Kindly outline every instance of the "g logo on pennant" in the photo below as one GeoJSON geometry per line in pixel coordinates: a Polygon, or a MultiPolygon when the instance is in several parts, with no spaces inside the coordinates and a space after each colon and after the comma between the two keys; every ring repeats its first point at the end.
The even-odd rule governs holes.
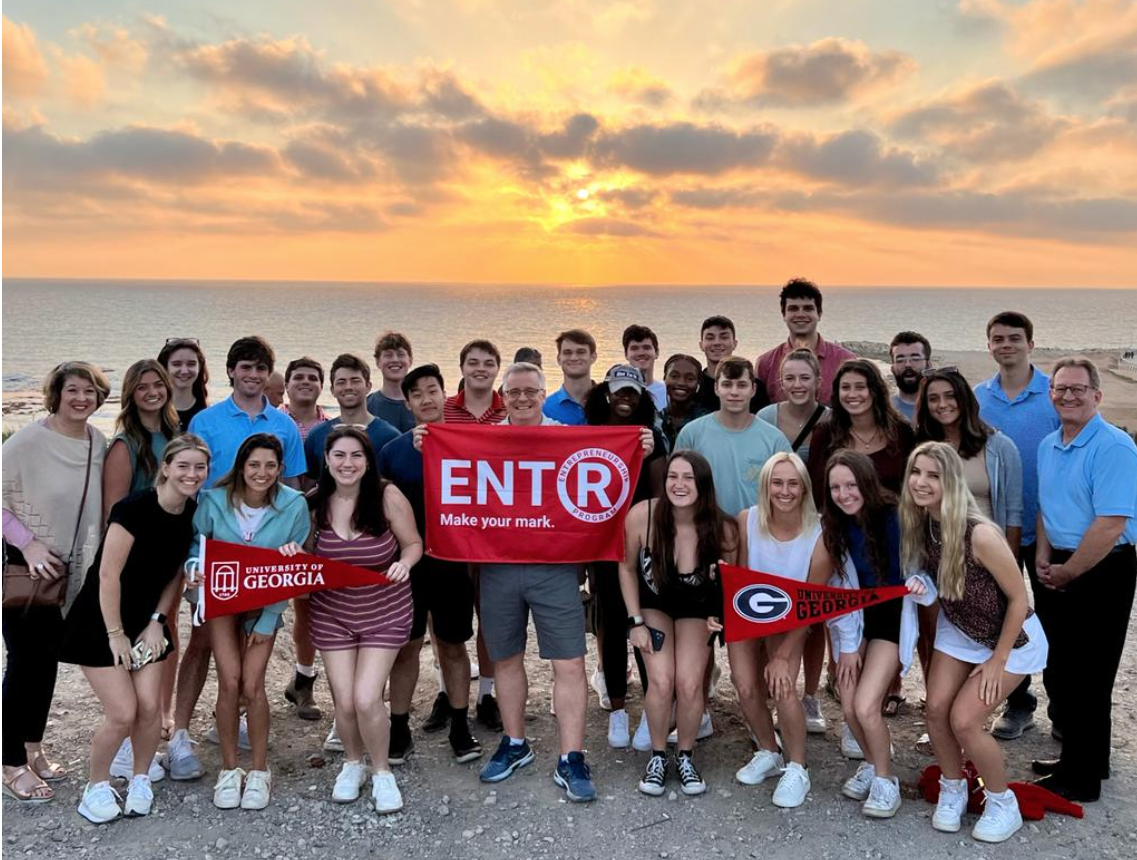
{"type": "Polygon", "coordinates": [[[227,601],[237,596],[239,585],[240,566],[239,562],[229,561],[213,562],[210,569],[210,592],[213,597],[222,601],[227,601]]]}
{"type": "Polygon", "coordinates": [[[757,623],[771,623],[779,621],[787,616],[791,610],[793,602],[786,592],[775,586],[764,584],[748,585],[737,592],[734,598],[733,603],[736,613],[746,620],[757,623]]]}

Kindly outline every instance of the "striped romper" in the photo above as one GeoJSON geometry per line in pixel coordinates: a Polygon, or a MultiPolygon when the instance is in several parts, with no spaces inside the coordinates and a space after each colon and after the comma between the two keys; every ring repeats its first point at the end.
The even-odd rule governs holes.
{"type": "MultiPolygon", "coordinates": [[[[310,618],[313,644],[322,651],[367,648],[399,649],[409,641],[413,612],[410,580],[399,584],[378,584],[318,591],[310,595],[310,618]]],[[[315,555],[377,571],[384,571],[398,556],[399,546],[390,529],[378,537],[366,534],[351,540],[341,539],[331,528],[318,530],[314,551],[315,555]]]]}

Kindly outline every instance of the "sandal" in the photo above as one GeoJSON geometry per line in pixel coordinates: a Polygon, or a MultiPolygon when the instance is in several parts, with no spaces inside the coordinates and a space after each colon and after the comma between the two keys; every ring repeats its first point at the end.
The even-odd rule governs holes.
{"type": "Polygon", "coordinates": [[[60,764],[49,761],[41,749],[35,754],[29,767],[45,782],[55,782],[65,780],[68,775],[65,769],[60,764]]]}
{"type": "Polygon", "coordinates": [[[54,798],[54,792],[48,784],[38,776],[27,766],[22,766],[3,776],[3,794],[21,803],[32,804],[46,803],[54,798]]]}
{"type": "Polygon", "coordinates": [[[906,702],[905,697],[893,694],[887,697],[882,707],[882,716],[890,718],[900,715],[902,705],[906,702]]]}

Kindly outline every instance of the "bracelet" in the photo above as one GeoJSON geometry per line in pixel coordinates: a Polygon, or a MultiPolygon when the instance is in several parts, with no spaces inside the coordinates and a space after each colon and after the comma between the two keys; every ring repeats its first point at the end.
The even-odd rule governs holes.
{"type": "Polygon", "coordinates": [[[107,631],[108,638],[115,635],[124,633],[123,627],[112,629],[107,631]]]}

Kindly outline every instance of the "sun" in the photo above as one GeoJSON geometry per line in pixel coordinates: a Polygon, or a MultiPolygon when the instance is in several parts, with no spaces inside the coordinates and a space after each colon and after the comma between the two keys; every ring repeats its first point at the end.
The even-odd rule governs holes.
{"type": "Polygon", "coordinates": [[[579,200],[584,201],[588,200],[590,196],[590,191],[586,188],[582,188],[577,191],[576,195],[579,200]]]}

